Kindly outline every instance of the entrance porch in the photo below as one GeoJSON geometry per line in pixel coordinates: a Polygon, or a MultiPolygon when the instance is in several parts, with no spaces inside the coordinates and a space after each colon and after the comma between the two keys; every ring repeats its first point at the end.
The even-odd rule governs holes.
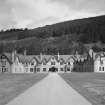
{"type": "Polygon", "coordinates": [[[49,68],[49,72],[58,72],[58,68],[54,67],[50,67],[52,68],[49,68]]]}

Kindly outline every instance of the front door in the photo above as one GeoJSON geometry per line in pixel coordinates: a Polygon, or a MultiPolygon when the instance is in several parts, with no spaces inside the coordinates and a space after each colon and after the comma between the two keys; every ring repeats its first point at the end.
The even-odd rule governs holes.
{"type": "Polygon", "coordinates": [[[53,68],[49,68],[49,72],[58,72],[58,68],[52,67],[53,68]]]}

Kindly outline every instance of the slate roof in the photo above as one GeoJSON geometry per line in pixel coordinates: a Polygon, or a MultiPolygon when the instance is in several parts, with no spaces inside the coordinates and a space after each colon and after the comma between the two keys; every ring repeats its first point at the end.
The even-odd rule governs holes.
{"type": "Polygon", "coordinates": [[[16,57],[18,57],[20,62],[25,63],[32,63],[30,62],[34,59],[38,62],[36,63],[40,63],[39,58],[38,60],[37,56],[31,55],[26,55],[28,56],[23,55],[19,55],[16,57]]]}
{"type": "Polygon", "coordinates": [[[20,62],[25,63],[30,63],[33,57],[31,56],[25,56],[21,55],[19,56],[18,54],[17,58],[18,57],[20,62]]]}
{"type": "MultiPolygon", "coordinates": [[[[42,62],[46,64],[53,56],[58,62],[62,62],[63,61],[64,63],[68,62],[68,60],[72,58],[75,62],[77,58],[75,55],[58,55],[60,56],[56,55],[25,55],[17,54],[16,53],[15,58],[18,57],[20,62],[25,63],[29,63],[33,60],[31,59],[35,59],[39,65],[40,64],[42,63],[42,62]]],[[[12,64],[12,54],[10,53],[4,53],[5,57],[6,55],[8,59],[12,64]]],[[[82,59],[86,59],[87,55],[80,55],[79,58],[82,59]]]]}

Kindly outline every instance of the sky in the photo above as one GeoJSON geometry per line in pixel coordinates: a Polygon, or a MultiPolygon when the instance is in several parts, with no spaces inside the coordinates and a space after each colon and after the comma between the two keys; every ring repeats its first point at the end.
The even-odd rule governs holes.
{"type": "Polygon", "coordinates": [[[0,0],[0,29],[17,28],[33,28],[40,27],[46,25],[52,24],[64,21],[70,20],[83,18],[96,16],[103,15],[105,14],[105,0],[0,0]]]}

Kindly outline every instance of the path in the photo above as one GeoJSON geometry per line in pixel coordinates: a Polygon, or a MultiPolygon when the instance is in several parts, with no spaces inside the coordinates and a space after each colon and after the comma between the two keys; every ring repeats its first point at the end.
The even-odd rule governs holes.
{"type": "Polygon", "coordinates": [[[71,87],[57,74],[49,74],[48,76],[41,81],[35,85],[19,96],[14,99],[14,100],[7,104],[8,105],[91,105],[91,103],[90,103],[83,97],[78,93],[71,87]]]}

